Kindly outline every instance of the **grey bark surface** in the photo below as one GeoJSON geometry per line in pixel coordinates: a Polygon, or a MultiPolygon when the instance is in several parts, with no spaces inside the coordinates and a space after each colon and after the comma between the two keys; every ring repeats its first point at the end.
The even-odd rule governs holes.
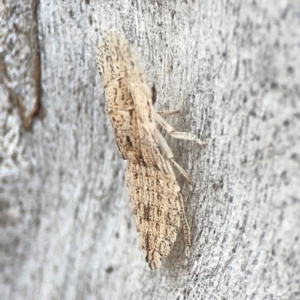
{"type": "Polygon", "coordinates": [[[300,4],[294,0],[230,1],[139,1],[39,1],[36,11],[34,2],[9,0],[0,2],[0,227],[0,283],[1,299],[300,299],[300,61],[300,4]],[[185,269],[182,231],[171,252],[158,272],[149,270],[140,249],[130,209],[124,176],[124,163],[119,157],[105,110],[104,96],[95,64],[96,46],[103,32],[112,26],[120,30],[136,48],[145,67],[149,84],[155,83],[157,94],[156,109],[161,110],[180,110],[180,114],[167,119],[179,131],[190,131],[206,141],[206,147],[201,148],[194,143],[167,138],[177,160],[194,179],[194,194],[189,198],[185,181],[177,174],[186,199],[186,211],[192,234],[191,260],[185,269]],[[29,121],[37,111],[40,117],[29,121]],[[24,129],[31,122],[31,130],[24,129]]]}

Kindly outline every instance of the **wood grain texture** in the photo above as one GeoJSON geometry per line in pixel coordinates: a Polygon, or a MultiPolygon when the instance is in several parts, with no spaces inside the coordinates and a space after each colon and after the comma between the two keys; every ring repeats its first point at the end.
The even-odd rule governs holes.
{"type": "MultiPolygon", "coordinates": [[[[44,120],[34,120],[32,132],[25,132],[20,124],[16,106],[6,96],[7,81],[0,81],[1,124],[0,239],[0,289],[5,299],[299,299],[300,250],[299,241],[300,215],[300,97],[299,24],[300,6],[294,1],[186,1],[169,2],[153,1],[146,3],[119,0],[102,2],[84,1],[41,1],[38,11],[39,40],[41,51],[41,68],[42,102],[47,114],[44,120]],[[158,273],[150,272],[138,247],[138,239],[130,213],[124,178],[123,164],[118,154],[105,112],[103,92],[100,87],[95,60],[98,38],[111,26],[122,31],[138,51],[145,67],[148,80],[155,83],[157,94],[156,109],[161,110],[181,110],[180,116],[169,117],[173,127],[195,133],[208,143],[201,151],[191,143],[168,139],[177,161],[188,171],[195,182],[195,193],[188,200],[187,218],[191,221],[192,242],[190,263],[186,269],[182,269],[184,243],[177,242],[158,273]]],[[[25,80],[32,80],[31,73],[14,71],[25,80]]],[[[6,40],[1,39],[1,58],[5,52],[6,40]]],[[[22,96],[27,94],[26,84],[20,86],[22,96]]],[[[10,62],[2,59],[1,72],[10,62]]],[[[6,5],[18,5],[13,1],[6,1],[6,5]]],[[[1,31],[6,30],[6,24],[1,22],[1,31]]],[[[1,3],[1,16],[6,13],[1,3]]]]}

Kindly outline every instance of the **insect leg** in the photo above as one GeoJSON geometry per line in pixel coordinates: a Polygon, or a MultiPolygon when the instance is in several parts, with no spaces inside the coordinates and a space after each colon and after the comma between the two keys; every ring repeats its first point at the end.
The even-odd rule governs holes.
{"type": "Polygon", "coordinates": [[[168,111],[170,112],[162,111],[158,111],[157,114],[158,114],[163,117],[164,117],[176,114],[180,112],[180,110],[176,110],[178,111],[168,111]]]}
{"type": "Polygon", "coordinates": [[[205,145],[206,143],[197,138],[197,136],[191,133],[187,132],[181,132],[175,131],[173,127],[166,121],[164,120],[160,114],[159,114],[154,110],[153,112],[155,120],[168,132],[168,134],[172,136],[173,138],[187,140],[194,140],[200,145],[205,145]]]}
{"type": "Polygon", "coordinates": [[[155,134],[158,140],[159,144],[165,153],[167,157],[176,167],[179,170],[189,183],[190,187],[190,191],[193,191],[192,180],[190,176],[174,159],[173,153],[172,152],[169,146],[160,132],[156,127],[155,132],[155,134]]]}

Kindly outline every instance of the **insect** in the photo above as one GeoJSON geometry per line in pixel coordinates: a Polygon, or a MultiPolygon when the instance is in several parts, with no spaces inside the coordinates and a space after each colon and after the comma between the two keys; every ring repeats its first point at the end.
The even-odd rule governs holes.
{"type": "Polygon", "coordinates": [[[109,117],[120,156],[127,162],[125,175],[130,198],[130,204],[134,217],[136,228],[139,235],[140,243],[149,267],[153,270],[160,267],[162,258],[167,256],[176,238],[181,222],[183,226],[185,245],[186,263],[190,255],[190,229],[185,215],[183,199],[180,186],[177,182],[171,163],[181,172],[188,181],[192,190],[192,182],[190,177],[187,173],[174,159],[172,152],[164,138],[156,126],[156,122],[161,125],[173,138],[196,141],[200,145],[206,144],[194,135],[186,132],[177,132],[162,118],[179,112],[155,112],[152,101],[153,91],[146,82],[144,70],[137,55],[128,41],[118,32],[111,28],[103,37],[99,44],[96,59],[101,81],[105,90],[106,110],[109,117]]]}

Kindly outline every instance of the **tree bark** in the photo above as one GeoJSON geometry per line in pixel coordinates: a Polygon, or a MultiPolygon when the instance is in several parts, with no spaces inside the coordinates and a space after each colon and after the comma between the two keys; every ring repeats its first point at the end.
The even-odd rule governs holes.
{"type": "Polygon", "coordinates": [[[0,3],[0,123],[0,265],[0,290],[4,299],[300,299],[300,183],[300,36],[299,25],[300,5],[293,0],[263,1],[146,1],[59,1],[22,1],[11,0],[0,3]],[[159,271],[150,271],[140,249],[129,204],[124,175],[124,163],[119,157],[105,110],[104,96],[95,62],[97,44],[103,32],[113,26],[125,35],[139,53],[150,84],[154,83],[157,91],[156,109],[161,110],[180,110],[180,114],[167,119],[177,130],[195,133],[208,144],[202,149],[194,143],[167,138],[178,163],[184,167],[194,180],[194,194],[189,197],[186,181],[177,173],[186,201],[186,211],[192,234],[191,260],[184,268],[184,247],[182,231],[159,271]]]}

